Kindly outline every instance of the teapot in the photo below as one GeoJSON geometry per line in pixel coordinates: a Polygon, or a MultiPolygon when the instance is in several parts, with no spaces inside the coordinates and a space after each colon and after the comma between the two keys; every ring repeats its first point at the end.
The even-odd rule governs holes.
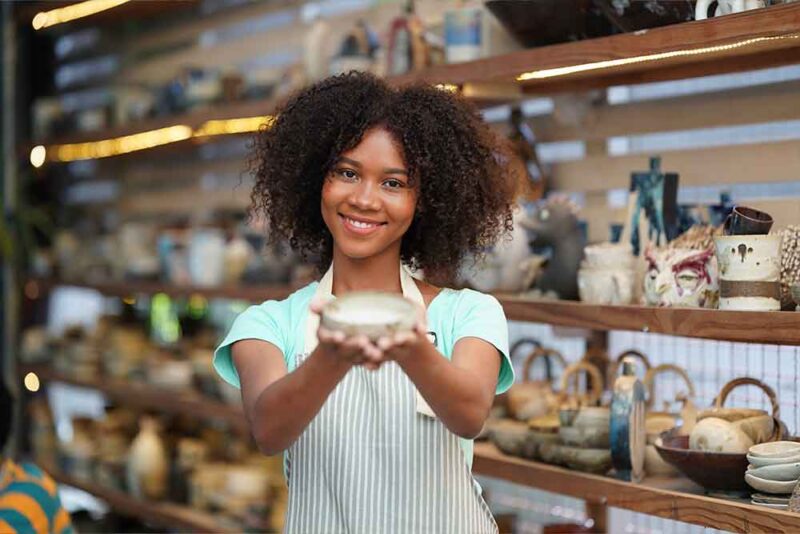
{"type": "Polygon", "coordinates": [[[521,422],[544,415],[555,410],[558,403],[556,395],[553,391],[551,381],[551,366],[548,360],[552,359],[560,364],[563,369],[567,366],[564,358],[558,351],[538,346],[527,358],[524,367],[522,382],[513,385],[507,394],[507,402],[508,410],[513,417],[521,422]],[[530,375],[534,361],[540,358],[544,358],[546,363],[546,379],[537,381],[531,380],[530,375]]]}
{"type": "Polygon", "coordinates": [[[717,5],[713,16],[720,16],[759,8],[766,7],[766,0],[697,0],[695,11],[695,20],[702,20],[707,18],[709,8],[712,3],[716,3],[717,5]]]}

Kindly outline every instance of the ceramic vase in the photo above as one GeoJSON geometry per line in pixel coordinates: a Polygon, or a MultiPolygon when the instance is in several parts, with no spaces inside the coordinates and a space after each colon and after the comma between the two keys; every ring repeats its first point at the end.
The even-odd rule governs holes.
{"type": "Polygon", "coordinates": [[[635,482],[641,481],[644,475],[644,468],[646,441],[646,433],[645,414],[646,410],[645,397],[645,388],[641,380],[637,377],[635,360],[631,358],[624,358],[622,375],[617,378],[614,384],[610,420],[610,440],[612,464],[618,478],[635,482]]]}
{"type": "Polygon", "coordinates": [[[715,237],[716,254],[720,272],[720,295],[719,308],[730,310],[773,311],[780,310],[781,234],[772,235],[736,235],[715,237]]]}
{"type": "Polygon", "coordinates": [[[158,422],[151,417],[143,416],[140,421],[140,431],[132,443],[129,452],[127,470],[127,481],[129,490],[134,497],[142,499],[158,499],[164,497],[167,487],[169,469],[167,452],[161,438],[158,433],[158,422]]]}
{"type": "Polygon", "coordinates": [[[604,243],[585,247],[584,252],[585,258],[578,273],[578,288],[580,300],[592,304],[613,305],[629,304],[633,302],[636,273],[634,267],[635,258],[632,253],[632,246],[628,243],[604,243]]]}

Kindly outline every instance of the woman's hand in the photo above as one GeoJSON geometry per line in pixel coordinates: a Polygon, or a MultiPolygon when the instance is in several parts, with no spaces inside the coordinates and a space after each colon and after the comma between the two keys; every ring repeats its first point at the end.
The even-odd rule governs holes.
{"type": "MultiPolygon", "coordinates": [[[[377,370],[383,362],[381,351],[365,336],[361,335],[348,338],[344,332],[331,330],[320,326],[317,332],[318,341],[320,349],[330,356],[349,366],[362,365],[371,370],[377,370]]],[[[319,314],[324,305],[324,301],[314,300],[310,306],[311,312],[319,314]]]]}
{"type": "Polygon", "coordinates": [[[431,344],[427,337],[427,325],[426,312],[423,307],[418,306],[416,323],[412,331],[396,333],[392,336],[381,337],[377,342],[377,347],[380,351],[382,360],[390,360],[400,362],[421,349],[426,344],[431,344]]]}

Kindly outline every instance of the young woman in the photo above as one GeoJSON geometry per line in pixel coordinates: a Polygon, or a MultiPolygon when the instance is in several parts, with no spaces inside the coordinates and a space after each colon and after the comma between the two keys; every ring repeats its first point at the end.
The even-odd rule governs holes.
{"type": "Polygon", "coordinates": [[[512,194],[489,130],[475,109],[455,96],[431,87],[393,89],[373,76],[353,73],[324,80],[291,99],[256,144],[254,208],[267,217],[272,237],[288,239],[303,254],[318,258],[322,280],[302,288],[283,301],[269,301],[242,312],[217,350],[214,365],[223,378],[241,388],[245,412],[256,441],[265,454],[283,453],[289,492],[286,530],[292,532],[494,532],[498,529],[471,475],[472,440],[480,431],[496,393],[506,391],[514,379],[508,358],[506,318],[495,298],[470,290],[441,289],[410,275],[412,270],[422,269],[427,280],[451,280],[467,255],[480,252],[511,225],[512,194]],[[421,313],[414,333],[373,341],[320,329],[318,313],[324,300],[362,289],[398,293],[418,303],[421,313]]]}

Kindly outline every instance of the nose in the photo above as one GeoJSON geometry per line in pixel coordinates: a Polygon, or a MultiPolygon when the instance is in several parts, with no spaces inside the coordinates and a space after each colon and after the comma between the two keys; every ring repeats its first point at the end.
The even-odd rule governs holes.
{"type": "Polygon", "coordinates": [[[377,210],[380,206],[375,184],[373,184],[371,180],[362,180],[355,185],[348,200],[352,205],[361,210],[377,210]]]}

